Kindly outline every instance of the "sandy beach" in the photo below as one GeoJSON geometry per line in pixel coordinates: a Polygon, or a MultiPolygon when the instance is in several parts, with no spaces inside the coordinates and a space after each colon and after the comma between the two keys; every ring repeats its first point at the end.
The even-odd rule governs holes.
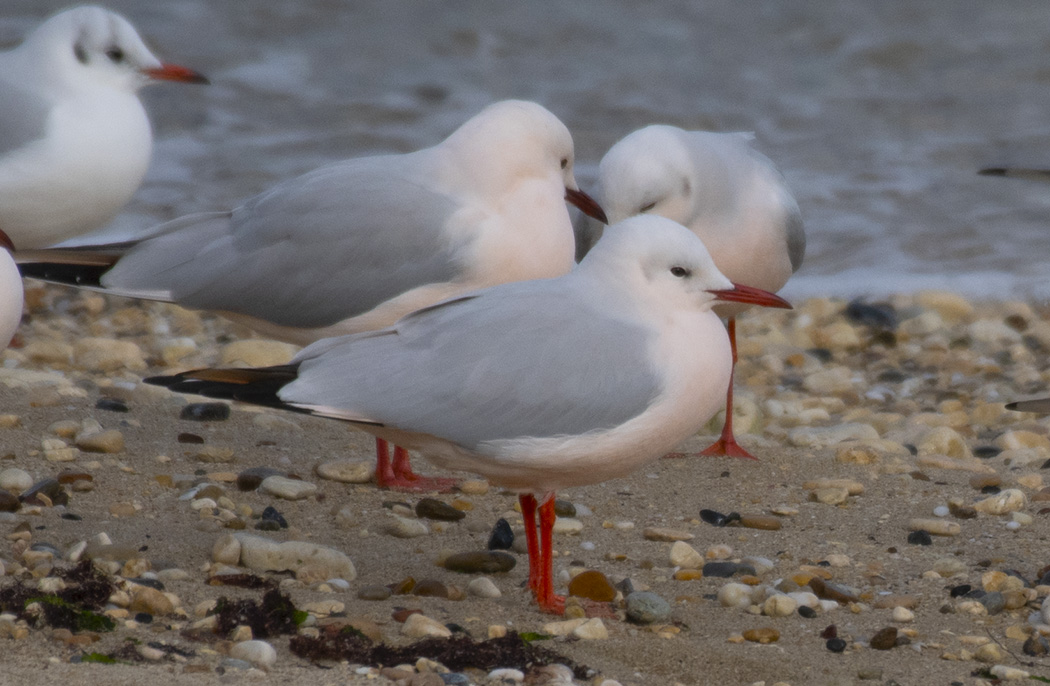
{"type": "MultiPolygon", "coordinates": [[[[233,570],[271,579],[307,615],[297,632],[309,639],[349,623],[393,646],[410,645],[398,609],[413,609],[482,641],[505,630],[552,636],[532,642],[578,665],[578,684],[978,684],[993,674],[1050,678],[1042,604],[1046,596],[1048,490],[1043,468],[1050,456],[1050,423],[1042,417],[1005,411],[1003,402],[1038,395],[1050,385],[1045,358],[1050,342],[1048,313],[1020,302],[973,303],[952,294],[928,292],[864,304],[822,299],[801,301],[792,312],[754,312],[740,318],[741,360],[737,373],[737,432],[759,461],[691,457],[654,461],[631,477],[558,494],[577,509],[554,539],[561,593],[570,572],[597,570],[622,592],[581,637],[535,609],[523,584],[528,569],[523,553],[509,572],[458,574],[438,564],[453,553],[483,550],[499,517],[520,526],[513,495],[473,482],[465,492],[431,496],[466,514],[459,522],[416,519],[415,507],[423,497],[322,478],[317,466],[372,461],[372,440],[339,423],[237,405],[219,422],[178,419],[184,405],[202,401],[141,384],[143,376],[209,365],[278,363],[294,352],[210,315],[30,283],[19,345],[0,354],[0,470],[21,469],[36,483],[65,472],[60,493],[0,515],[0,593],[17,586],[55,588],[54,577],[90,556],[118,590],[100,610],[114,620],[112,631],[67,631],[6,615],[0,618],[0,682],[384,684],[396,683],[369,666],[334,660],[314,661],[292,654],[289,634],[264,638],[277,651],[274,663],[231,660],[230,651],[247,634],[213,635],[207,613],[216,598],[260,600],[264,590],[209,584],[210,577],[233,570]],[[348,583],[244,568],[213,551],[231,533],[330,547],[350,557],[355,571],[348,583]],[[237,487],[237,474],[263,465],[299,477],[317,488],[299,501],[237,487]],[[671,610],[648,625],[626,620],[622,589],[655,592],[671,610]],[[405,586],[408,576],[439,595],[395,594],[380,600],[362,599],[379,586],[405,586]],[[130,578],[162,587],[167,599],[144,614],[130,578]],[[262,512],[272,505],[288,528],[256,531],[262,512]],[[745,522],[716,527],[700,510],[740,514],[745,522]],[[84,661],[88,654],[119,655],[116,665],[84,661]],[[498,588],[499,598],[477,595],[475,587],[498,588]],[[493,584],[470,584],[483,575],[493,584]]],[[[400,675],[402,684],[501,683],[485,669],[461,669],[444,679],[424,672],[400,675]]],[[[717,434],[717,417],[709,431],[680,446],[686,454],[701,449],[717,434]]],[[[529,684],[558,683],[555,672],[531,675],[529,684]]],[[[417,457],[418,471],[437,473],[417,457]]]]}

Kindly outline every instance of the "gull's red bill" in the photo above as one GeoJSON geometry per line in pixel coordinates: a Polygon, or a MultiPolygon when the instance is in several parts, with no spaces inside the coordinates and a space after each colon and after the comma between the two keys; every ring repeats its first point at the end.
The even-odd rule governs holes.
{"type": "Polygon", "coordinates": [[[15,247],[13,242],[7,234],[0,229],[0,248],[4,248],[11,252],[15,252],[15,247]]]}
{"type": "Polygon", "coordinates": [[[734,289],[709,290],[708,292],[716,296],[717,300],[735,302],[773,308],[792,309],[790,303],[773,293],[761,289],[733,283],[734,289]]]}
{"type": "Polygon", "coordinates": [[[177,65],[164,63],[158,68],[144,69],[143,73],[154,79],[187,83],[204,84],[209,84],[210,82],[204,75],[199,72],[177,65]]]}
{"type": "Polygon", "coordinates": [[[604,211],[598,203],[589,195],[581,190],[576,190],[566,188],[565,200],[572,204],[585,214],[605,224],[608,224],[608,219],[604,211]]]}

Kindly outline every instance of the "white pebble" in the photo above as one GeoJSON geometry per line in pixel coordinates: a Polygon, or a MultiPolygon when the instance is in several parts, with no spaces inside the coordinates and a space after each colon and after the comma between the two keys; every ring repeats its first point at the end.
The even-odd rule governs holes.
{"type": "Polygon", "coordinates": [[[752,590],[750,586],[740,583],[732,582],[726,584],[719,589],[717,596],[719,603],[725,607],[730,607],[745,608],[751,605],[751,596],[752,590]]]}
{"type": "Polygon", "coordinates": [[[584,550],[591,551],[595,550],[596,546],[594,542],[588,541],[584,541],[580,543],[580,548],[584,550]]]}
{"type": "Polygon", "coordinates": [[[1017,521],[1011,521],[1006,523],[1006,527],[1008,530],[1015,531],[1021,529],[1021,523],[1017,521]]]}
{"type": "Polygon", "coordinates": [[[507,682],[512,682],[519,683],[523,682],[525,677],[524,673],[519,670],[511,668],[500,668],[492,671],[488,674],[488,678],[498,683],[507,682]]]}
{"type": "Polygon", "coordinates": [[[275,664],[277,657],[275,648],[265,641],[257,640],[249,640],[235,644],[230,650],[230,657],[248,662],[254,666],[267,671],[275,664]]]}
{"type": "Polygon", "coordinates": [[[949,515],[949,509],[946,505],[941,505],[934,508],[933,514],[938,517],[945,517],[949,515]]]}

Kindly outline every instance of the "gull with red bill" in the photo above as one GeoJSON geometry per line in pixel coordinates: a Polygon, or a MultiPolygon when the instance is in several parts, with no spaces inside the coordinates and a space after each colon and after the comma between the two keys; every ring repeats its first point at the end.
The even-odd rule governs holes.
{"type": "Polygon", "coordinates": [[[0,226],[20,249],[45,247],[101,228],[128,202],[141,183],[149,163],[152,146],[151,126],[136,92],[142,86],[161,80],[189,83],[207,83],[205,76],[184,67],[160,62],[145,45],[133,26],[119,14],[96,6],[80,6],[54,15],[30,33],[18,47],[0,54],[0,226]]]}
{"type": "MultiPolygon", "coordinates": [[[[451,297],[500,283],[561,276],[574,267],[574,239],[566,201],[603,222],[606,216],[597,203],[579,189],[573,174],[574,152],[570,132],[558,118],[537,103],[512,100],[489,105],[436,146],[412,153],[348,159],[278,184],[232,211],[192,215],[161,226],[149,236],[129,244],[89,246],[82,249],[34,251],[16,256],[24,275],[128,296],[172,302],[191,308],[216,311],[267,336],[298,344],[388,327],[406,314],[451,297]]],[[[411,472],[407,451],[397,449],[391,464],[385,441],[377,441],[377,482],[379,486],[424,491],[451,486],[451,481],[428,481],[411,472]]]]}
{"type": "Polygon", "coordinates": [[[479,474],[497,486],[519,492],[529,552],[529,586],[543,611],[561,613],[565,600],[553,592],[552,539],[555,491],[621,477],[660,456],[700,429],[721,407],[731,375],[732,355],[726,330],[712,308],[720,302],[787,308],[791,305],[772,293],[735,285],[719,272],[702,242],[687,229],[663,217],[634,217],[612,227],[575,270],[559,278],[504,284],[444,301],[406,316],[390,328],[320,341],[306,348],[287,365],[257,369],[206,369],[146,380],[177,391],[229,399],[338,419],[395,444],[418,450],[440,467],[479,474]]]}

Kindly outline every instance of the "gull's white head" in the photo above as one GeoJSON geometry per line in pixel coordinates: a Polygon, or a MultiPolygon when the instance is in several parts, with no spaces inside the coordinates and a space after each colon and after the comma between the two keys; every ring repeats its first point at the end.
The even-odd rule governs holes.
{"type": "Polygon", "coordinates": [[[555,115],[541,105],[529,101],[507,100],[491,104],[457,129],[441,146],[453,152],[466,171],[481,189],[497,193],[504,192],[528,178],[557,178],[566,190],[566,199],[587,214],[604,222],[606,216],[592,199],[580,191],[574,176],[574,144],[569,130],[555,115]]]}
{"type": "Polygon", "coordinates": [[[97,6],[80,6],[56,14],[41,25],[16,49],[28,68],[36,70],[41,80],[50,85],[74,90],[82,88],[107,88],[130,92],[157,79],[199,83],[207,83],[202,75],[186,68],[162,63],[146,46],[131,23],[118,14],[97,6]]]}
{"type": "Polygon", "coordinates": [[[737,302],[789,309],[789,304],[777,296],[762,290],[734,284],[719,271],[704,244],[693,232],[674,221],[655,215],[632,216],[606,228],[604,236],[587,255],[577,268],[577,273],[602,279],[625,289],[647,303],[659,303],[662,308],[708,311],[719,302],[737,302]]]}
{"type": "Polygon", "coordinates": [[[672,126],[652,125],[633,132],[616,143],[601,160],[599,167],[599,195],[612,223],[637,214],[656,214],[684,224],[689,222],[695,211],[697,183],[685,131],[672,126]]]}

